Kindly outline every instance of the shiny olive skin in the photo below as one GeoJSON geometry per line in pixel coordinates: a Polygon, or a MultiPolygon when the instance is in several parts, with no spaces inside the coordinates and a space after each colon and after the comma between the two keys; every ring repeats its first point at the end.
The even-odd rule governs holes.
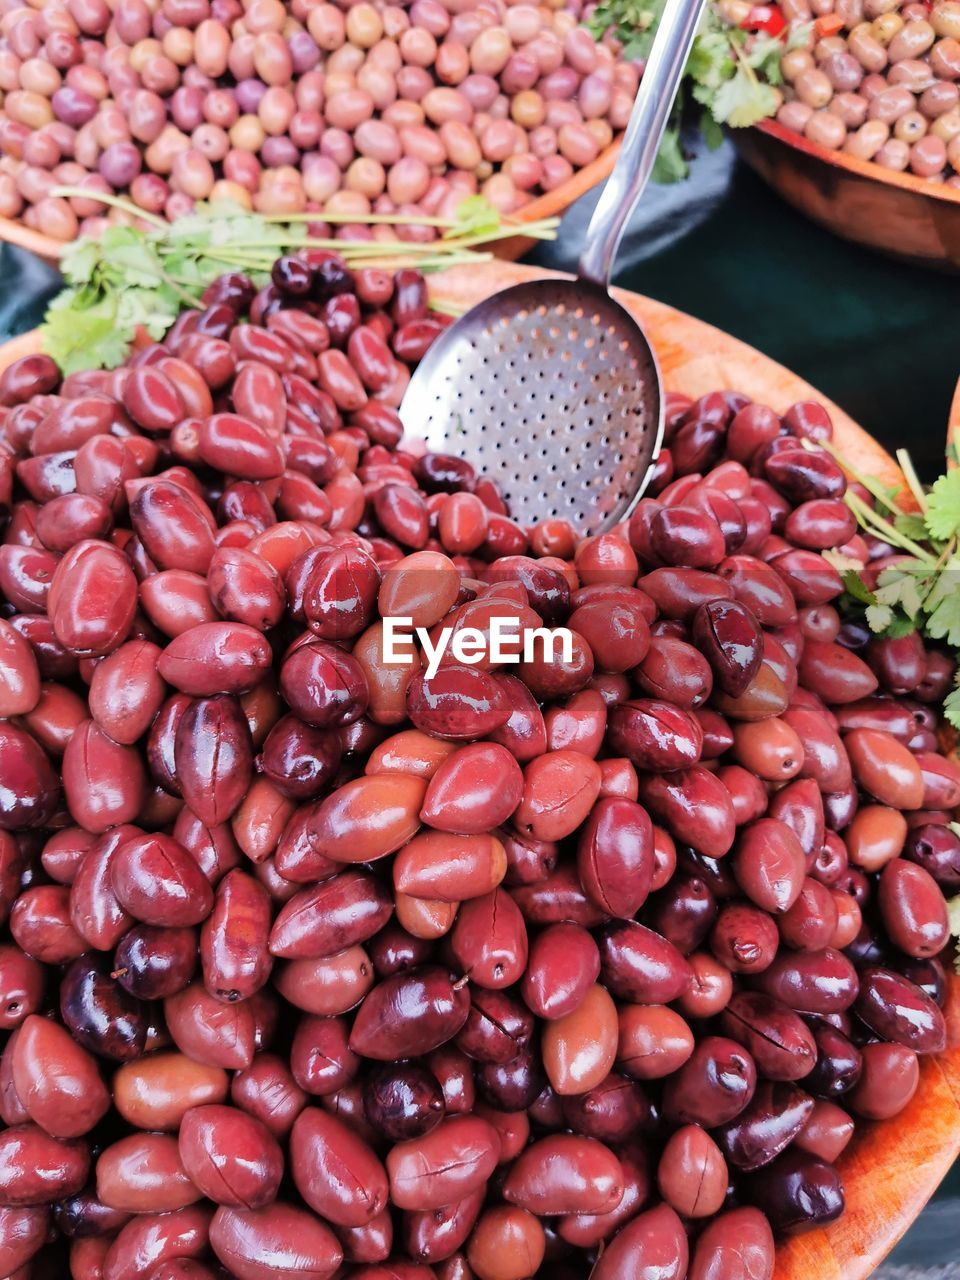
{"type": "Polygon", "coordinates": [[[722,1207],[729,1186],[726,1163],[717,1145],[705,1131],[695,1124],[676,1129],[669,1139],[660,1158],[657,1174],[658,1186],[665,1200],[679,1213],[691,1218],[710,1217],[722,1207]]]}
{"type": "Polygon", "coordinates": [[[656,1123],[654,1110],[641,1085],[613,1071],[597,1085],[582,1094],[569,1095],[561,1100],[564,1119],[573,1131],[606,1143],[621,1142],[630,1134],[651,1130],[656,1123]]]}
{"type": "Polygon", "coordinates": [[[849,1008],[857,997],[859,981],[856,971],[846,956],[829,948],[817,953],[779,953],[771,966],[753,978],[752,983],[760,990],[778,999],[799,1012],[818,1014],[840,1013],[849,1008]]]}
{"type": "Polygon", "coordinates": [[[293,959],[327,955],[366,940],[380,929],[389,917],[391,908],[389,896],[379,882],[365,873],[347,870],[313,888],[296,894],[281,910],[271,928],[269,943],[271,952],[276,956],[293,959]]]}
{"type": "Polygon", "coordinates": [[[686,1274],[689,1253],[686,1234],[680,1219],[673,1209],[665,1205],[659,1205],[640,1214],[620,1230],[607,1245],[593,1273],[594,1280],[619,1280],[620,1276],[644,1273],[661,1276],[666,1280],[680,1280],[686,1274]]]}
{"type": "Polygon", "coordinates": [[[722,1015],[721,1022],[726,1033],[749,1049],[759,1069],[769,1080],[800,1080],[809,1073],[815,1063],[816,1049],[813,1035],[798,1014],[777,999],[757,993],[738,992],[731,998],[722,1015]]]}
{"type": "Polygon", "coordinates": [[[856,1085],[862,1069],[862,1054],[848,1037],[827,1022],[818,1021],[813,1024],[812,1029],[817,1051],[817,1059],[812,1070],[804,1078],[804,1088],[816,1097],[831,1099],[841,1097],[856,1085]]]}
{"type": "Polygon", "coordinates": [[[148,1011],[146,1006],[129,994],[112,978],[109,958],[103,955],[88,953],[75,961],[66,972],[60,991],[60,1011],[66,1025],[78,1042],[99,1056],[125,1061],[141,1056],[146,1040],[148,1011]]]}
{"type": "Polygon", "coordinates": [[[842,1214],[845,1202],[840,1178],[833,1166],[793,1148],[746,1180],[745,1193],[766,1215],[775,1231],[785,1234],[796,1234],[827,1225],[842,1214]]]}
{"type": "Polygon", "coordinates": [[[343,1257],[343,1251],[333,1232],[308,1211],[278,1201],[265,1208],[249,1210],[221,1206],[214,1215],[210,1228],[210,1244],[220,1262],[242,1280],[265,1280],[269,1276],[284,1272],[299,1272],[317,1280],[325,1280],[336,1271],[343,1257]]]}
{"type": "Polygon", "coordinates": [[[443,1119],[445,1111],[443,1094],[436,1079],[426,1068],[413,1063],[383,1067],[365,1082],[363,1092],[364,1110],[369,1121],[380,1134],[394,1142],[400,1142],[421,1136],[437,1126],[443,1119]]]}
{"type": "Polygon", "coordinates": [[[792,1084],[761,1081],[748,1107],[735,1118],[717,1131],[717,1140],[729,1163],[737,1169],[748,1173],[767,1165],[789,1146],[806,1124],[814,1109],[814,1100],[792,1084]]]}
{"type": "Polygon", "coordinates": [[[721,1214],[708,1224],[694,1246],[689,1273],[689,1280],[772,1280],[775,1256],[773,1235],[766,1217],[757,1209],[743,1206],[721,1214]]]}
{"type": "Polygon", "coordinates": [[[95,1127],[109,1108],[109,1097],[94,1057],[75,1042],[64,1028],[42,1017],[31,1015],[20,1026],[13,1051],[13,1084],[29,1118],[54,1137],[69,1139],[80,1137],[95,1127]]]}
{"type": "Polygon", "coordinates": [[[534,1018],[519,1000],[506,992],[478,988],[472,992],[471,1008],[467,1020],[457,1038],[457,1046],[476,1061],[502,1063],[508,1062],[529,1043],[534,1031],[534,1018]]]}
{"type": "Polygon", "coordinates": [[[674,1123],[698,1123],[708,1128],[729,1122],[749,1104],[756,1086],[756,1067],[750,1054],[734,1041],[716,1036],[709,1036],[695,1044],[692,1056],[666,1084],[663,1097],[664,1114],[674,1123]]]}
{"type": "Polygon", "coordinates": [[[0,1198],[7,1207],[47,1204],[78,1192],[85,1183],[90,1164],[89,1149],[84,1142],[77,1140],[63,1140],[52,1137],[36,1125],[28,1123],[9,1127],[0,1133],[0,1198]]]}
{"type": "Polygon", "coordinates": [[[432,1209],[451,1203],[472,1193],[484,1184],[495,1166],[499,1152],[499,1140],[492,1126],[476,1116],[451,1116],[428,1134],[397,1144],[387,1156],[391,1201],[402,1209],[432,1209]]]}
{"type": "Polygon", "coordinates": [[[98,1197],[102,1203],[116,1210],[130,1212],[170,1211],[185,1207],[201,1198],[202,1193],[187,1175],[180,1160],[176,1139],[166,1134],[133,1134],[112,1144],[99,1156],[96,1171],[98,1197]]]}
{"type": "Polygon", "coordinates": [[[935,956],[945,945],[949,935],[943,896],[933,877],[923,867],[901,859],[894,859],[887,863],[880,875],[877,895],[879,908],[886,930],[894,944],[909,955],[919,959],[935,956]]]}
{"type": "Polygon", "coordinates": [[[617,1205],[623,1190],[622,1170],[610,1149],[595,1140],[576,1135],[559,1134],[543,1138],[528,1147],[511,1169],[503,1188],[504,1198],[512,1203],[540,1215],[606,1211],[617,1205]]]}
{"type": "Polygon", "coordinates": [[[596,942],[587,930],[576,924],[558,923],[549,926],[534,936],[530,944],[527,967],[522,980],[521,989],[524,1001],[534,1014],[545,1019],[561,1017],[577,1008],[600,973],[601,961],[596,942]]]}
{"type": "Polygon", "coordinates": [[[180,1155],[184,1168],[192,1181],[210,1200],[233,1207],[256,1209],[270,1203],[276,1198],[283,1171],[283,1156],[275,1138],[261,1122],[238,1109],[215,1104],[193,1108],[185,1114],[181,1123],[178,1140],[180,1155]]]}
{"type": "Polygon", "coordinates": [[[941,1051],[946,1043],[946,1029],[942,1013],[935,1003],[920,989],[906,979],[888,969],[871,967],[861,971],[859,993],[855,1007],[859,1017],[872,1029],[885,1038],[921,1053],[941,1051]]]}
{"type": "Polygon", "coordinates": [[[185,927],[168,928],[141,924],[133,927],[121,939],[114,954],[114,971],[121,986],[132,995],[142,1000],[163,998],[182,990],[192,979],[198,963],[196,930],[185,927]]]}
{"type": "Polygon", "coordinates": [[[703,604],[694,616],[690,630],[694,641],[710,662],[717,685],[723,693],[735,698],[744,693],[758,673],[763,655],[761,632],[757,620],[746,606],[738,602],[721,600],[703,604]]]}
{"type": "Polygon", "coordinates": [[[386,1206],[388,1190],[387,1176],[383,1166],[367,1143],[340,1120],[315,1107],[308,1107],[298,1116],[291,1133],[289,1152],[293,1177],[298,1190],[310,1207],[332,1224],[347,1227],[359,1227],[368,1223],[386,1206]]]}
{"type": "Polygon", "coordinates": [[[413,973],[396,975],[377,985],[362,1004],[354,1022],[350,1038],[351,1047],[355,1052],[384,1061],[409,1056],[419,1056],[442,1044],[456,1034],[466,1021],[470,1006],[468,992],[440,968],[427,967],[413,973]]]}
{"type": "Polygon", "coordinates": [[[733,845],[736,826],[732,803],[728,792],[714,776],[701,766],[662,775],[649,775],[641,780],[640,799],[664,824],[675,838],[712,857],[723,857],[733,845]]]}
{"type": "Polygon", "coordinates": [[[687,987],[690,979],[689,965],[682,954],[668,941],[657,933],[633,921],[616,921],[605,927],[600,936],[601,970],[604,982],[614,994],[623,999],[642,1004],[665,1004],[677,999],[687,987]]]}
{"type": "Polygon", "coordinates": [[[577,860],[581,882],[587,895],[608,915],[629,918],[637,912],[648,896],[652,882],[654,866],[653,833],[650,818],[640,805],[626,799],[606,798],[598,801],[579,838],[577,860]]]}
{"type": "Polygon", "coordinates": [[[855,1115],[874,1120],[886,1120],[896,1115],[906,1107],[917,1091],[920,1081],[919,1056],[911,1049],[897,1043],[871,1042],[862,1047],[862,1069],[856,1084],[844,1099],[844,1103],[855,1115]]]}

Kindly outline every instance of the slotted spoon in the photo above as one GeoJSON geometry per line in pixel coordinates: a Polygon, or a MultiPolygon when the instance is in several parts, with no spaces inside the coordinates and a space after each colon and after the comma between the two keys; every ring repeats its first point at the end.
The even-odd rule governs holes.
{"type": "Polygon", "coordinates": [[[669,116],[705,0],[667,0],[617,160],[589,224],[576,279],[541,279],[502,290],[466,312],[434,342],[411,380],[400,409],[407,437],[424,440],[432,450],[460,454],[500,486],[513,518],[525,525],[544,518],[565,518],[582,534],[600,533],[625,518],[640,497],[660,447],[663,431],[663,391],[656,356],[638,323],[608,292],[613,261],[626,226],[647,184],[669,116]]]}

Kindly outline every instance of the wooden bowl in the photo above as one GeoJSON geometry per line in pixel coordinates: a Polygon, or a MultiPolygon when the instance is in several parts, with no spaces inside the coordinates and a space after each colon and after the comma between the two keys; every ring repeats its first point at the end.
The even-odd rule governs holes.
{"type": "MultiPolygon", "coordinates": [[[[536,198],[517,212],[514,218],[521,223],[530,223],[544,218],[561,215],[578,199],[588,191],[603,182],[612,170],[620,148],[620,141],[616,140],[592,162],[573,174],[570,179],[553,190],[536,198]]],[[[56,266],[67,243],[33,230],[14,219],[0,218],[0,240],[33,253],[51,265],[56,266]]],[[[515,261],[541,241],[521,233],[492,245],[491,252],[498,258],[515,261]]]]}
{"type": "Polygon", "coordinates": [[[842,237],[908,261],[948,271],[960,271],[960,190],[931,182],[909,173],[900,173],[843,153],[825,149],[770,119],[750,129],[731,130],[731,136],[742,158],[779,194],[802,213],[842,237]]]}
{"type": "MultiPolygon", "coordinates": [[[[775,1280],[864,1280],[915,1220],[960,1151],[960,979],[953,980],[948,1011],[949,1049],[936,1059],[922,1058],[919,1090],[909,1106],[891,1122],[865,1126],[840,1160],[848,1209],[839,1223],[789,1241],[779,1249],[775,1280]]],[[[798,400],[817,398],[829,408],[834,422],[836,444],[852,464],[875,475],[885,485],[903,485],[903,476],[893,458],[843,411],[797,375],[722,331],[652,299],[617,289],[616,295],[643,325],[657,353],[667,387],[695,397],[715,389],[738,389],[781,412],[798,400]]],[[[479,267],[458,268],[429,277],[431,293],[446,302],[465,308],[509,285],[552,273],[508,262],[498,262],[479,267]]],[[[39,336],[34,330],[0,347],[0,371],[15,358],[39,350],[39,336]]],[[[953,419],[960,434],[960,390],[953,419]]]]}

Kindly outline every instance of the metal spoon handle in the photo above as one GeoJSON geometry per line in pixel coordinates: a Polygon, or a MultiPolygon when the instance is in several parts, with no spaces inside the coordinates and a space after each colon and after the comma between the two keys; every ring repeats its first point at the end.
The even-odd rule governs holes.
{"type": "Polygon", "coordinates": [[[586,232],[584,250],[578,266],[578,276],[606,288],[609,282],[616,253],[626,226],[647,184],[669,117],[704,5],[706,0],[667,0],[644,72],[616,163],[604,187],[586,232]]]}

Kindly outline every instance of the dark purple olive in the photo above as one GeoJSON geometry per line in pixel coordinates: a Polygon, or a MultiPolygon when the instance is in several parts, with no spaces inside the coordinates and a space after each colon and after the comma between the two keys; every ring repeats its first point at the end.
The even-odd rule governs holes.
{"type": "Polygon", "coordinates": [[[641,1134],[652,1134],[656,1128],[656,1112],[640,1083],[612,1073],[593,1088],[582,1094],[563,1097],[561,1103],[564,1119],[569,1128],[576,1132],[606,1143],[623,1143],[641,1134]]]}
{"type": "Polygon", "coordinates": [[[140,924],[127,932],[120,941],[114,956],[114,968],[111,974],[129,994],[141,1000],[160,999],[181,991],[190,983],[196,968],[198,956],[196,930],[185,927],[169,928],[140,924]]]}
{"type": "Polygon", "coordinates": [[[757,1079],[756,1068],[752,1056],[735,1041],[720,1036],[709,1036],[697,1042],[691,1056],[678,1071],[667,1079],[663,1092],[663,1109],[665,1117],[674,1125],[697,1123],[709,1129],[728,1122],[741,1113],[753,1097],[757,1079]]]}
{"type": "Polygon", "coordinates": [[[737,992],[723,1011],[721,1020],[724,1032],[748,1048],[758,1068],[768,1079],[789,1081],[801,1079],[809,1073],[815,1063],[816,1047],[812,1033],[797,1013],[779,1000],[757,992],[737,992]]]}
{"type": "Polygon", "coordinates": [[[363,1087],[363,1106],[367,1119],[376,1130],[392,1142],[400,1142],[426,1134],[436,1127],[444,1117],[445,1109],[443,1094],[436,1077],[425,1067],[415,1062],[403,1062],[384,1066],[374,1071],[366,1080],[363,1087]]]}
{"type": "Polygon", "coordinates": [[[484,1098],[496,1109],[511,1112],[528,1109],[541,1092],[546,1082],[546,1078],[539,1053],[528,1045],[521,1049],[517,1056],[505,1064],[493,1063],[481,1064],[477,1071],[476,1078],[477,1087],[484,1098]]]}
{"type": "Polygon", "coordinates": [[[749,1172],[770,1164],[794,1139],[806,1123],[814,1107],[814,1099],[792,1084],[761,1081],[749,1105],[734,1119],[714,1132],[714,1137],[730,1164],[741,1171],[749,1172]]]}
{"type": "Polygon", "coordinates": [[[124,990],[112,976],[110,956],[100,953],[87,953],[72,963],[65,973],[60,985],[60,1010],[65,1024],[80,1043],[98,1055],[124,1062],[141,1056],[146,1040],[149,1016],[149,1008],[124,990]]]}
{"type": "Polygon", "coordinates": [[[828,1225],[842,1215],[845,1205],[842,1183],[834,1167],[797,1149],[787,1151],[771,1164],[746,1179],[743,1186],[745,1196],[766,1214],[776,1234],[796,1234],[828,1225]]]}
{"type": "Polygon", "coordinates": [[[804,1079],[804,1088],[816,1097],[832,1101],[852,1089],[859,1079],[862,1067],[862,1054],[846,1035],[828,1023],[817,1020],[812,1022],[812,1029],[817,1051],[817,1060],[812,1070],[804,1079]]]}
{"type": "Polygon", "coordinates": [[[890,969],[871,967],[860,972],[860,992],[855,1005],[856,1013],[867,1026],[883,1039],[900,1044],[919,1053],[934,1053],[942,1051],[946,1045],[946,1027],[942,1011],[920,988],[890,969]]]}
{"type": "Polygon", "coordinates": [[[735,698],[743,694],[758,673],[763,657],[763,637],[757,620],[746,606],[736,601],[716,600],[700,607],[694,617],[691,630],[694,642],[710,663],[717,686],[728,696],[735,698]]]}
{"type": "Polygon", "coordinates": [[[457,1046],[472,1059],[482,1062],[505,1064],[513,1059],[529,1042],[534,1030],[534,1020],[526,1005],[505,991],[477,988],[473,991],[470,1013],[456,1040],[457,1046]]]}
{"type": "Polygon", "coordinates": [[[960,836],[948,826],[927,824],[908,831],[903,857],[923,867],[943,889],[950,893],[960,890],[960,836]]]}

